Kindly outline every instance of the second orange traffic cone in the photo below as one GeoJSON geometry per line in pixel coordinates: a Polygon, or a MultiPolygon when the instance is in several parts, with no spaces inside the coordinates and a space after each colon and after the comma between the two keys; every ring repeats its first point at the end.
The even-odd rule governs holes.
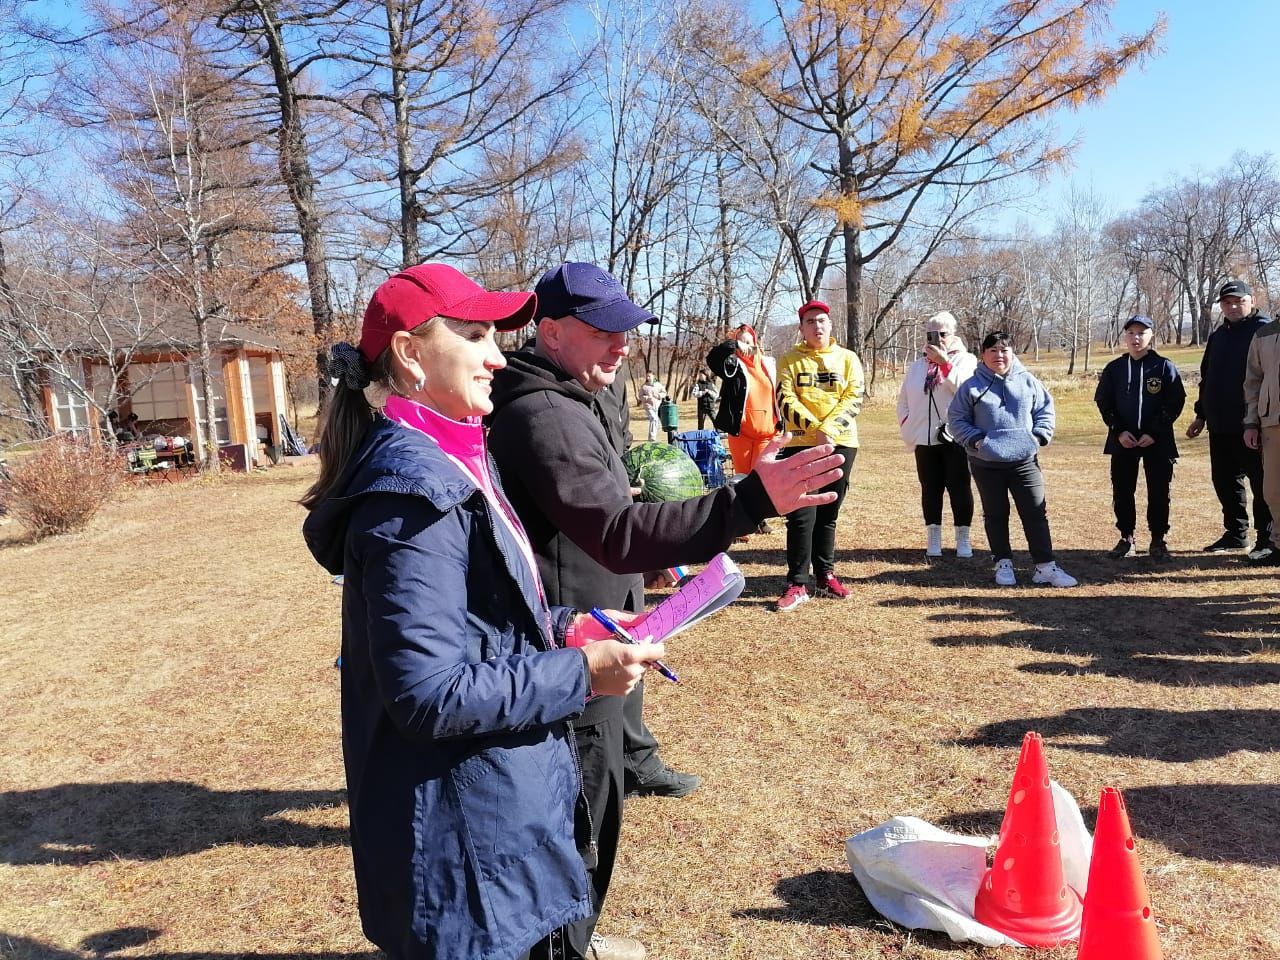
{"type": "Polygon", "coordinates": [[[1101,793],[1077,960],[1162,960],[1162,953],[1123,798],[1118,788],[1106,787],[1101,793]]]}
{"type": "Polygon", "coordinates": [[[1056,819],[1042,737],[1031,731],[1024,738],[998,840],[993,866],[985,873],[975,901],[975,919],[1026,946],[1051,947],[1077,939],[1080,933],[1081,903],[1079,895],[1065,883],[1056,819]]]}

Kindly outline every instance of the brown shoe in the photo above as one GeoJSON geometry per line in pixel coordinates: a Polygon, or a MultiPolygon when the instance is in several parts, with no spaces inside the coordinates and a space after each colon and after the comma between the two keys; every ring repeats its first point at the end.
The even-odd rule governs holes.
{"type": "Polygon", "coordinates": [[[647,950],[639,941],[629,937],[607,936],[593,933],[585,955],[588,960],[645,960],[647,950]]]}

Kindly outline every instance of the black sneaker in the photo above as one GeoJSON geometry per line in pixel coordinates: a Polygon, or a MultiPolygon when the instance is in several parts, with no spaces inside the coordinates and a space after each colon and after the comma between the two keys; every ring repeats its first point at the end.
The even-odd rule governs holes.
{"type": "Polygon", "coordinates": [[[1247,559],[1249,563],[1259,565],[1271,565],[1272,559],[1277,551],[1269,539],[1259,539],[1252,550],[1247,554],[1247,559]]]}
{"type": "Polygon", "coordinates": [[[1220,538],[1204,547],[1204,552],[1211,553],[1222,553],[1241,550],[1247,546],[1247,542],[1243,537],[1239,537],[1228,534],[1224,534],[1220,538]]]}
{"type": "Polygon", "coordinates": [[[1134,542],[1132,537],[1121,537],[1116,544],[1106,555],[1111,559],[1121,559],[1131,554],[1134,549],[1134,542]]]}
{"type": "Polygon", "coordinates": [[[625,794],[627,798],[650,796],[680,798],[688,795],[698,789],[702,781],[701,777],[676,771],[665,765],[659,771],[648,779],[634,784],[625,794]]]}
{"type": "Polygon", "coordinates": [[[1165,560],[1169,559],[1171,555],[1166,543],[1163,539],[1152,539],[1148,553],[1149,558],[1153,560],[1165,560]]]}

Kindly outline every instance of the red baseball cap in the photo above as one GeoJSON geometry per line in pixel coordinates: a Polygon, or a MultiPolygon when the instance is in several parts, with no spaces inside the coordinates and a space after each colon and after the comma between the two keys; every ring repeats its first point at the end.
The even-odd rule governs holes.
{"type": "Polygon", "coordinates": [[[375,290],[364,313],[359,348],[366,362],[373,363],[389,345],[393,332],[412,330],[432,317],[441,316],[457,320],[491,322],[501,331],[518,329],[532,320],[536,309],[536,296],[529,292],[489,292],[451,266],[440,263],[424,263],[409,268],[390,277],[375,290]]]}
{"type": "Polygon", "coordinates": [[[826,313],[830,314],[830,308],[826,303],[820,300],[814,299],[807,302],[800,307],[797,312],[799,319],[803,320],[805,313],[813,309],[818,309],[826,313]]]}

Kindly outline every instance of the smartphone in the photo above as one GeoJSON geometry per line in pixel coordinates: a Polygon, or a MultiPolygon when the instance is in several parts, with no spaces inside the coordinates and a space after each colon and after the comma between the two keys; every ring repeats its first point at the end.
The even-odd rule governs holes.
{"type": "Polygon", "coordinates": [[[941,331],[926,331],[926,340],[927,344],[937,347],[941,345],[941,331]]]}

